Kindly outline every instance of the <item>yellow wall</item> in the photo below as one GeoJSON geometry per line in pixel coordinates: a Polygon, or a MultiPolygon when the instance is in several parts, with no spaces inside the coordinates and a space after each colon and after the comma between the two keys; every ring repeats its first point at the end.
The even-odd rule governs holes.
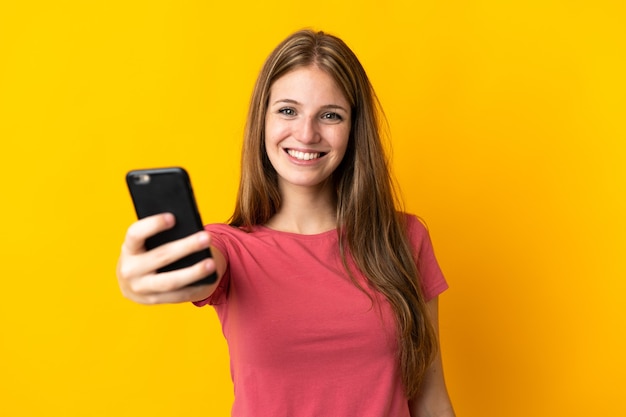
{"type": "Polygon", "coordinates": [[[5,1],[0,8],[0,170],[1,177],[0,414],[8,416],[176,416],[204,411],[207,416],[227,416],[232,397],[225,346],[213,310],[183,306],[141,307],[120,297],[113,271],[125,228],[135,218],[123,180],[127,169],[181,164],[190,170],[205,222],[223,221],[229,216],[237,183],[240,137],[251,86],[264,57],[281,38],[305,25],[339,34],[354,48],[368,70],[389,117],[394,143],[394,167],[409,209],[427,219],[437,252],[452,289],[441,298],[443,345],[449,388],[460,417],[626,415],[623,394],[626,376],[626,261],[626,162],[625,3],[621,1],[526,1],[468,0],[446,1],[243,2],[115,0],[102,1],[5,1]]]}

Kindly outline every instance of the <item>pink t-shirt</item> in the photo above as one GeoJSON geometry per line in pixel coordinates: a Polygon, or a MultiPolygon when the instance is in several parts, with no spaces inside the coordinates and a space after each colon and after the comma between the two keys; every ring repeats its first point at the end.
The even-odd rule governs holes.
{"type": "MultiPolygon", "coordinates": [[[[261,226],[248,233],[227,225],[213,224],[205,228],[212,234],[213,244],[225,257],[228,265],[219,287],[211,297],[197,305],[213,304],[217,311],[229,348],[235,395],[232,417],[304,417],[323,416],[396,417],[409,416],[408,403],[403,387],[397,361],[397,343],[393,312],[383,296],[369,292],[378,300],[375,304],[348,278],[338,252],[337,232],[333,230],[315,235],[303,235],[277,231],[261,226]]],[[[426,299],[432,299],[448,287],[435,258],[428,232],[416,217],[410,215],[408,225],[421,276],[421,283],[426,299]]],[[[367,288],[364,277],[357,273],[356,278],[367,288]]]]}

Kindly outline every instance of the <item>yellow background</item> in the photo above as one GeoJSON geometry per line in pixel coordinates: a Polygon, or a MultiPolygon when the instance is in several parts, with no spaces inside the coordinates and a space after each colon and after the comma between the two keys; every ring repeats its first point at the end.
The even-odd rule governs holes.
{"type": "Polygon", "coordinates": [[[123,180],[127,169],[181,164],[190,171],[205,222],[226,221],[231,211],[237,183],[241,134],[251,86],[265,56],[287,34],[306,26],[339,34],[358,54],[371,77],[388,116],[393,138],[393,166],[409,210],[425,218],[451,289],[441,297],[442,342],[449,389],[460,417],[626,415],[623,393],[626,386],[626,262],[626,126],[626,3],[620,0],[572,1],[533,0],[379,1],[308,2],[119,1],[5,1],[0,8],[0,119],[1,157],[0,414],[8,416],[167,416],[190,415],[227,416],[232,398],[226,348],[213,310],[189,305],[150,307],[135,305],[120,296],[113,271],[123,235],[134,214],[123,180]]]}

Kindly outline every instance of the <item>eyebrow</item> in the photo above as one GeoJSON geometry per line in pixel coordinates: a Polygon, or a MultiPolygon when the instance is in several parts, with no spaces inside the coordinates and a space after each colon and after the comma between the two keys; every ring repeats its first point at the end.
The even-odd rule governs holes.
{"type": "MultiPolygon", "coordinates": [[[[270,104],[273,105],[284,103],[287,104],[301,105],[301,103],[296,100],[285,98],[287,99],[279,99],[270,104]]],[[[328,105],[324,105],[320,108],[325,109],[337,109],[345,111],[343,112],[348,112],[348,110],[342,106],[335,104],[326,104],[328,105]]]]}

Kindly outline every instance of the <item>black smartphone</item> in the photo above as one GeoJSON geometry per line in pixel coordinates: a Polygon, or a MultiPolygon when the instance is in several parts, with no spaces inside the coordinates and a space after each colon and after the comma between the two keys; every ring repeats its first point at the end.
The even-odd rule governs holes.
{"type": "MultiPolygon", "coordinates": [[[[168,212],[175,216],[176,222],[174,227],[159,233],[147,239],[145,245],[148,250],[168,242],[182,238],[204,229],[198,209],[188,173],[181,167],[164,168],[134,170],[127,173],[126,180],[138,219],[153,215],[168,212]]],[[[210,248],[189,255],[158,270],[158,272],[170,271],[190,266],[204,259],[211,257],[210,248]]],[[[191,284],[196,285],[213,284],[218,276],[214,273],[191,284]]]]}

